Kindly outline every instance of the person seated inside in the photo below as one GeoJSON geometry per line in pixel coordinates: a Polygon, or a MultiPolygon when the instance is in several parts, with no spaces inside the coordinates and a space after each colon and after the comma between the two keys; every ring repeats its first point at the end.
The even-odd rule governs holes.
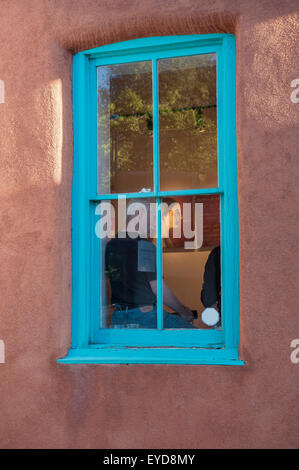
{"type": "Polygon", "coordinates": [[[220,317],[219,322],[214,326],[218,328],[221,324],[221,278],[220,255],[220,246],[216,246],[210,253],[207,260],[205,265],[204,276],[203,284],[201,294],[201,301],[205,308],[215,308],[218,312],[220,317]]]}
{"type": "MultiPolygon", "coordinates": [[[[157,287],[156,264],[156,247],[149,237],[141,237],[139,233],[130,233],[127,229],[126,233],[119,233],[107,243],[105,255],[106,271],[109,280],[111,291],[111,304],[115,307],[112,316],[112,325],[122,327],[129,325],[141,328],[157,328],[157,287]]],[[[187,306],[183,305],[163,280],[163,304],[177,313],[169,313],[163,309],[163,327],[167,329],[178,329],[195,328],[192,324],[194,317],[192,312],[187,306]]],[[[139,224],[143,216],[142,210],[146,212],[147,227],[150,227],[150,201],[142,199],[137,202],[142,204],[143,209],[139,210],[139,224]]],[[[137,216],[133,216],[135,223],[137,216]]]]}

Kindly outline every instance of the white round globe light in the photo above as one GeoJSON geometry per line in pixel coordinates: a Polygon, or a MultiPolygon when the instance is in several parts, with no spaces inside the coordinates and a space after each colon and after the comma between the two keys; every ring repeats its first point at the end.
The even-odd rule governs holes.
{"type": "Polygon", "coordinates": [[[213,307],[207,308],[202,312],[202,322],[209,326],[214,326],[219,322],[220,318],[219,312],[214,308],[213,307]]]}

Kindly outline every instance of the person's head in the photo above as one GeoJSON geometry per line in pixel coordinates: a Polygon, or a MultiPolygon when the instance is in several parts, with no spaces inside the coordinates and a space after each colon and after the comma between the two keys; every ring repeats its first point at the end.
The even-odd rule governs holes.
{"type": "Polygon", "coordinates": [[[181,218],[182,220],[181,206],[179,202],[172,198],[167,198],[167,200],[162,202],[162,233],[164,238],[169,238],[169,231],[172,230],[172,234],[174,238],[178,237],[179,239],[181,236],[181,218]]]}

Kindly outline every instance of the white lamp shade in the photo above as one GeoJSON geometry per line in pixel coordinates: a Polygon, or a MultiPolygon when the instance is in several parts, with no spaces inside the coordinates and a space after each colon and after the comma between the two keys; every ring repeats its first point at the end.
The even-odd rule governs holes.
{"type": "Polygon", "coordinates": [[[202,322],[209,326],[214,326],[218,323],[220,318],[219,313],[216,309],[211,307],[212,308],[206,308],[202,313],[202,322]]]}

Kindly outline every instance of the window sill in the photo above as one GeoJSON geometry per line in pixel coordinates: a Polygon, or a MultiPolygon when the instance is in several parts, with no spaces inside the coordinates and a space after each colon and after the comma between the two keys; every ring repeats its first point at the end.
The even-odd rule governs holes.
{"type": "Polygon", "coordinates": [[[117,347],[105,344],[106,345],[95,345],[91,348],[74,349],[70,349],[67,356],[57,360],[58,363],[65,364],[180,364],[225,365],[231,365],[244,366],[244,361],[238,359],[238,351],[234,349],[213,349],[191,348],[147,348],[117,347]]]}

